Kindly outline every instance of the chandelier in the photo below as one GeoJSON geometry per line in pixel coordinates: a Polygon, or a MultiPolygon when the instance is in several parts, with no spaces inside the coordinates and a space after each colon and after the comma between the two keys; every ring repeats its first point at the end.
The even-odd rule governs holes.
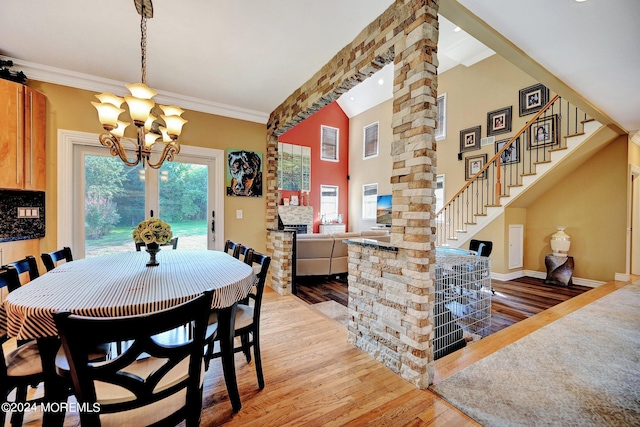
{"type": "Polygon", "coordinates": [[[99,138],[102,145],[108,147],[112,156],[118,155],[127,166],[134,166],[141,162],[143,167],[147,165],[155,169],[160,168],[165,160],[172,161],[175,154],[179,154],[180,146],[177,140],[182,131],[182,127],[187,121],[181,117],[183,110],[176,106],[158,105],[164,114],[159,115],[165,125],[157,121],[158,117],[153,114],[155,103],[152,98],[158,93],[146,86],[146,20],[153,17],[153,8],[151,0],[134,0],[137,11],[141,18],[141,83],[130,84],[125,86],[131,93],[123,98],[110,93],[104,93],[96,95],[100,102],[92,102],[98,112],[99,120],[107,133],[102,133],[99,138]],[[119,120],[119,115],[125,111],[121,106],[125,101],[128,107],[130,117],[137,130],[137,141],[124,137],[125,130],[131,123],[119,120]],[[137,157],[131,161],[128,157],[123,142],[133,145],[137,157]],[[155,158],[159,154],[158,160],[151,161],[152,151],[155,158]]]}

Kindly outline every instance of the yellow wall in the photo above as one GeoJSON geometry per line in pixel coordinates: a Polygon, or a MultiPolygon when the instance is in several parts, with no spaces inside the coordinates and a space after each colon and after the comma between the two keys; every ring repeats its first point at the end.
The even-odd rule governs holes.
{"type": "MultiPolygon", "coordinates": [[[[446,93],[447,111],[446,138],[437,142],[437,174],[445,173],[445,203],[465,184],[464,173],[464,160],[457,160],[457,156],[460,151],[460,130],[481,125],[481,137],[487,137],[487,113],[510,106],[512,107],[512,132],[495,135],[496,142],[510,138],[523,127],[530,116],[519,117],[519,90],[537,83],[535,80],[498,55],[494,55],[469,67],[460,65],[438,76],[438,96],[446,93]]],[[[462,157],[487,153],[489,160],[495,153],[495,144],[484,146],[479,150],[465,152],[462,157]]]]}
{"type": "Polygon", "coordinates": [[[572,173],[557,184],[527,209],[527,223],[525,239],[525,269],[545,272],[544,259],[545,255],[551,253],[550,239],[557,226],[567,226],[565,231],[571,238],[571,247],[568,253],[575,258],[574,277],[605,281],[612,280],[616,273],[624,273],[626,269],[625,259],[626,254],[627,188],[627,136],[621,136],[598,152],[572,173]]]}
{"type": "MultiPolygon", "coordinates": [[[[47,83],[30,81],[28,85],[47,96],[47,186],[46,191],[47,233],[40,246],[42,252],[55,250],[58,246],[57,241],[57,135],[58,129],[72,130],[100,134],[102,129],[97,119],[97,114],[90,102],[95,100],[93,92],[47,83]]],[[[223,150],[240,147],[245,149],[262,152],[266,159],[266,125],[192,111],[186,111],[183,116],[188,120],[179,142],[184,145],[212,148],[223,150]]],[[[225,237],[246,244],[263,252],[266,248],[266,198],[225,197],[225,237]],[[243,209],[243,219],[236,219],[236,209],[243,209]]],[[[225,192],[225,187],[220,187],[217,191],[225,192]]],[[[263,164],[263,174],[266,169],[263,164]]]]}

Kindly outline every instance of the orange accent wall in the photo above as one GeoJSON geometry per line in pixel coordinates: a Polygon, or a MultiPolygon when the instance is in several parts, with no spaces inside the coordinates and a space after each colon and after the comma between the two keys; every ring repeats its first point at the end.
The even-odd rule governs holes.
{"type": "MultiPolygon", "coordinates": [[[[348,205],[349,195],[348,191],[349,137],[349,119],[337,103],[333,102],[320,110],[279,137],[279,142],[311,147],[311,188],[308,205],[314,206],[314,233],[319,233],[320,218],[318,214],[320,210],[320,185],[334,185],[339,187],[338,193],[339,197],[338,207],[348,231],[348,205]],[[322,125],[338,128],[339,132],[338,162],[324,161],[320,159],[320,149],[321,129],[322,125]]],[[[280,198],[288,197],[296,192],[288,191],[280,191],[280,198]]]]}

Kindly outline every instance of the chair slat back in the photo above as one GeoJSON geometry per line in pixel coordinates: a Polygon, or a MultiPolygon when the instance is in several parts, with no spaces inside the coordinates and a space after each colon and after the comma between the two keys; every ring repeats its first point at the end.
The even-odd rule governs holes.
{"type": "Polygon", "coordinates": [[[69,262],[73,261],[72,251],[70,247],[64,247],[61,249],[53,252],[47,253],[42,253],[41,258],[46,268],[47,272],[52,270],[56,267],[58,262],[64,260],[65,262],[69,262]]]}
{"type": "Polygon", "coordinates": [[[100,415],[133,410],[147,406],[165,399],[174,394],[186,392],[187,398],[181,397],[184,404],[174,412],[167,415],[155,410],[146,416],[163,417],[159,419],[145,418],[146,423],[159,422],[174,425],[181,420],[188,419],[187,425],[195,425],[200,416],[202,401],[201,373],[205,333],[213,295],[211,290],[190,301],[168,309],[148,314],[122,317],[102,318],[79,316],[68,313],[56,313],[54,317],[69,365],[75,393],[78,401],[92,404],[98,401],[96,382],[112,384],[130,391],[136,399],[117,402],[100,402],[100,413],[84,412],[80,414],[81,424],[100,426],[100,415]],[[132,344],[114,359],[93,363],[88,360],[91,349],[99,344],[128,341],[132,344]],[[156,339],[158,334],[185,326],[191,327],[192,335],[183,341],[164,344],[156,339]],[[187,375],[179,375],[168,383],[166,375],[173,369],[185,369],[187,375]],[[150,373],[140,374],[140,364],[153,364],[154,368],[150,373]]]}
{"type": "Polygon", "coordinates": [[[29,273],[29,279],[33,280],[39,277],[39,272],[36,258],[31,255],[27,255],[24,259],[12,262],[7,264],[7,266],[12,266],[16,269],[18,274],[29,273]]]}

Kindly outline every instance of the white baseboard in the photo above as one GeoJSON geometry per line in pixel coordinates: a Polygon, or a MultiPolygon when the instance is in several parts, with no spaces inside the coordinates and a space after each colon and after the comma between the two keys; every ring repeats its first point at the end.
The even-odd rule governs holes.
{"type": "MultiPolygon", "coordinates": [[[[512,272],[505,274],[492,272],[491,277],[496,280],[505,281],[514,280],[518,278],[526,276],[541,279],[546,279],[546,272],[537,271],[529,270],[520,270],[512,272]]],[[[590,287],[594,288],[600,286],[607,282],[598,281],[589,279],[579,278],[573,277],[573,283],[577,285],[590,287]]],[[[616,273],[616,280],[618,280],[618,273],[616,273]]]]}

